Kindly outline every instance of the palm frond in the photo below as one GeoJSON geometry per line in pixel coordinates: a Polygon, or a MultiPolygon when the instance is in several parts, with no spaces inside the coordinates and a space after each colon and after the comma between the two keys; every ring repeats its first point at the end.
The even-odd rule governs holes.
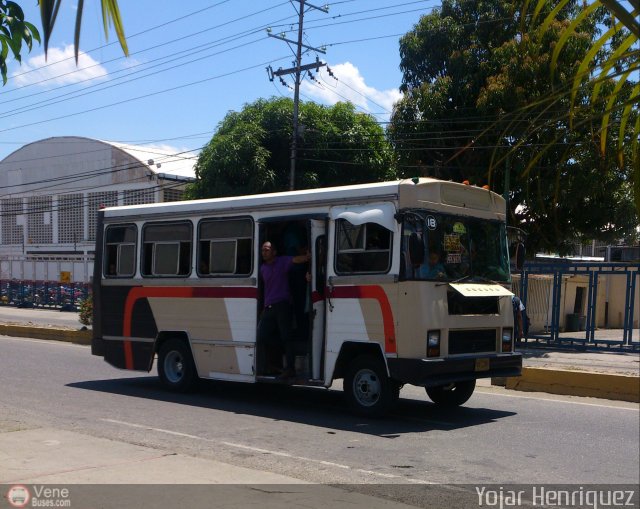
{"type": "MultiPolygon", "coordinates": [[[[129,53],[123,24],[117,0],[101,0],[101,5],[105,34],[108,38],[109,27],[113,26],[119,42],[124,54],[128,56],[129,53]]],[[[62,0],[38,0],[43,31],[43,36],[45,51],[45,56],[48,50],[49,41],[54,28],[57,16],[62,0]]],[[[75,58],[77,63],[79,54],[80,38],[84,5],[84,0],[78,0],[74,36],[75,58]]]]}
{"type": "MultiPolygon", "coordinates": [[[[603,6],[610,12],[614,19],[614,25],[592,44],[580,63],[574,76],[570,94],[570,113],[569,118],[571,127],[576,111],[581,105],[576,104],[577,91],[585,82],[592,86],[590,101],[592,105],[599,101],[603,83],[616,81],[612,92],[606,99],[606,106],[601,118],[600,139],[600,150],[603,155],[607,149],[607,137],[611,120],[611,112],[616,111],[619,115],[618,141],[616,151],[619,165],[624,165],[623,141],[627,132],[629,121],[635,111],[636,120],[632,130],[631,164],[633,168],[634,188],[636,208],[640,214],[640,155],[638,151],[638,139],[640,135],[640,115],[637,110],[640,99],[639,85],[631,87],[625,86],[632,72],[637,69],[636,61],[637,52],[633,48],[640,38],[640,24],[637,19],[640,8],[640,0],[630,0],[623,2],[615,0],[593,0],[584,4],[582,9],[562,33],[554,50],[551,62],[551,79],[556,71],[560,54],[574,35],[578,26],[586,20],[599,8],[603,6]],[[624,38],[599,66],[599,73],[593,74],[594,61],[598,54],[607,44],[611,44],[622,29],[628,30],[629,35],[624,38]],[[615,67],[618,72],[611,72],[615,67]]],[[[567,4],[567,0],[560,0],[535,31],[541,36],[556,19],[562,8],[567,4]]],[[[536,21],[543,9],[548,6],[548,0],[537,0],[530,23],[533,28],[537,26],[536,21]]],[[[523,0],[523,8],[529,9],[529,0],[523,0]]]]}

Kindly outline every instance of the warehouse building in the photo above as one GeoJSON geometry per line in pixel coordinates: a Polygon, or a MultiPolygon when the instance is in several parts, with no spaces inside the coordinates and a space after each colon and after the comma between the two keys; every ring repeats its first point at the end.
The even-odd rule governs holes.
{"type": "Polygon", "coordinates": [[[74,282],[88,282],[92,273],[98,209],[108,206],[141,204],[181,200],[188,183],[194,179],[194,167],[197,157],[192,153],[177,153],[166,150],[133,146],[81,137],[65,137],[48,138],[24,146],[0,161],[0,280],[26,280],[74,282]]]}

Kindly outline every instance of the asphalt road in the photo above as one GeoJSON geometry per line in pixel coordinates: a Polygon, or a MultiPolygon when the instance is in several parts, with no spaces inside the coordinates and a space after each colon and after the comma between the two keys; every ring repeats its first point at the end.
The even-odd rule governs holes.
{"type": "Polygon", "coordinates": [[[118,371],[92,355],[86,346],[0,336],[0,425],[23,427],[49,426],[195,456],[210,458],[230,464],[268,471],[318,483],[637,483],[639,476],[639,409],[637,404],[538,394],[516,394],[489,386],[479,388],[463,408],[443,412],[429,402],[420,388],[404,388],[399,408],[387,419],[368,421],[347,414],[340,390],[294,388],[226,383],[205,383],[199,392],[189,395],[175,395],[162,390],[155,375],[118,371]]]}

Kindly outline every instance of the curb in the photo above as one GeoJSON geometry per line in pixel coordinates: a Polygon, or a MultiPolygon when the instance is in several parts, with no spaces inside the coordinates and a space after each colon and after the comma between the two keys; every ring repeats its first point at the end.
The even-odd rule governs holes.
{"type": "Polygon", "coordinates": [[[610,374],[586,371],[566,370],[559,370],[547,368],[522,367],[522,376],[506,379],[506,389],[534,392],[542,392],[556,394],[599,398],[640,403],[640,377],[620,374],[610,374]]]}
{"type": "Polygon", "coordinates": [[[91,345],[92,330],[72,330],[31,326],[15,325],[0,324],[0,335],[49,340],[54,340],[68,342],[85,345],[91,345]]]}

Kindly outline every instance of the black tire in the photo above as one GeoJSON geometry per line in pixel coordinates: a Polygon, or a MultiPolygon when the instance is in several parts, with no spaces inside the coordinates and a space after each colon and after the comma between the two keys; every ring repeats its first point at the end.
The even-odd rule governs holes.
{"type": "Polygon", "coordinates": [[[194,389],[198,380],[196,368],[189,346],[185,341],[177,339],[171,339],[162,344],[158,356],[158,375],[163,385],[170,390],[178,392],[188,392],[194,389]]]}
{"type": "Polygon", "coordinates": [[[469,381],[464,381],[451,383],[446,385],[426,388],[427,395],[437,405],[445,407],[456,407],[461,405],[468,401],[475,389],[476,382],[474,379],[469,381]]]}
{"type": "Polygon", "coordinates": [[[363,355],[355,358],[350,364],[345,375],[343,386],[347,401],[352,411],[360,416],[373,417],[382,416],[390,410],[396,402],[399,396],[400,386],[388,377],[385,365],[378,357],[371,355],[363,355]]]}

